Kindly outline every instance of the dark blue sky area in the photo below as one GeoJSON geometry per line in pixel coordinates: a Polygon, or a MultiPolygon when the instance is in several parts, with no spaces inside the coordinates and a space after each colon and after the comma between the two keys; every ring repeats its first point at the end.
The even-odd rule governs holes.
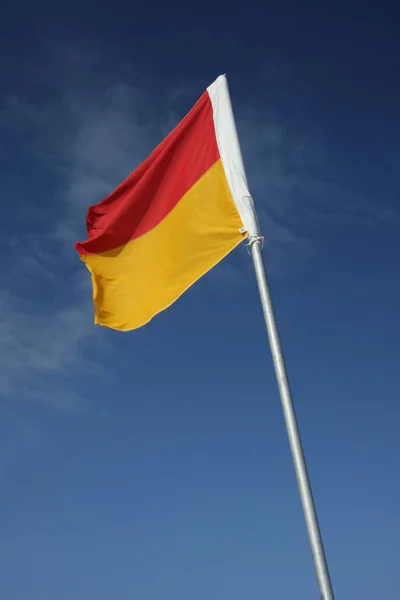
{"type": "Polygon", "coordinates": [[[191,5],[182,3],[70,3],[66,6],[22,2],[3,7],[0,29],[0,173],[2,181],[0,235],[0,515],[0,597],[6,600],[166,600],[318,598],[318,593],[250,258],[243,246],[198,283],[173,306],[142,330],[124,335],[94,327],[89,278],[72,245],[84,236],[86,208],[106,196],[163,138],[218,75],[227,72],[247,173],[265,237],[265,257],[336,596],[372,600],[396,596],[400,505],[399,462],[399,227],[400,51],[398,17],[393,3],[367,7],[362,3],[287,2],[272,6],[265,3],[191,5]]]}

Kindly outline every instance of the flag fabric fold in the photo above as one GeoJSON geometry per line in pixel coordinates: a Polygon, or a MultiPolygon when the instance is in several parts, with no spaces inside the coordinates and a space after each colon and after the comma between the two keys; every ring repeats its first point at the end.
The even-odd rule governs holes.
{"type": "Polygon", "coordinates": [[[189,113],[140,166],[104,200],[89,209],[86,221],[88,239],[75,245],[81,259],[91,273],[96,324],[123,331],[135,329],[146,324],[157,314],[171,305],[193,284],[227,255],[247,236],[259,234],[251,197],[249,193],[229,97],[226,76],[221,76],[209,87],[189,113]]]}

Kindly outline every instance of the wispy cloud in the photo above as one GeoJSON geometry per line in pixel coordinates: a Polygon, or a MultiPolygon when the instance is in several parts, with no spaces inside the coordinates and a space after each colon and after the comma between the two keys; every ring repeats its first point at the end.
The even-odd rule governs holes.
{"type": "MultiPolygon", "coordinates": [[[[2,356],[0,371],[0,394],[3,398],[39,400],[66,409],[81,407],[83,401],[70,383],[82,364],[83,352],[95,334],[89,276],[73,251],[73,243],[84,236],[84,216],[88,206],[102,198],[139,163],[157,140],[157,122],[142,114],[146,99],[132,87],[112,80],[100,91],[94,93],[89,89],[95,77],[89,75],[99,69],[98,59],[91,52],[85,61],[79,58],[80,76],[86,74],[91,84],[81,87],[62,87],[50,103],[46,97],[35,103],[10,93],[2,99],[1,124],[14,143],[21,165],[28,159],[42,175],[43,188],[32,190],[23,176],[13,181],[19,190],[12,231],[4,231],[1,240],[3,255],[9,257],[0,277],[0,341],[2,356]]],[[[90,364],[85,356],[85,369],[97,369],[95,364],[90,364]]],[[[74,54],[69,67],[77,67],[74,54]]]]}
{"type": "MultiPolygon", "coordinates": [[[[79,395],[62,379],[72,368],[76,369],[83,360],[82,344],[88,341],[93,333],[89,305],[90,291],[86,290],[86,297],[77,293],[79,286],[72,277],[67,279],[70,287],[69,303],[51,301],[52,296],[39,299],[37,287],[42,280],[43,267],[34,261],[25,262],[21,259],[18,271],[26,280],[25,290],[7,291],[3,285],[0,291],[0,339],[2,359],[0,373],[0,396],[14,400],[35,399],[70,410],[82,405],[79,395]]],[[[54,274],[50,272],[48,289],[57,288],[65,289],[65,283],[56,281],[54,274]]],[[[91,366],[85,358],[85,364],[90,370],[91,366]]],[[[10,290],[13,286],[8,282],[7,286],[10,290]]]]}

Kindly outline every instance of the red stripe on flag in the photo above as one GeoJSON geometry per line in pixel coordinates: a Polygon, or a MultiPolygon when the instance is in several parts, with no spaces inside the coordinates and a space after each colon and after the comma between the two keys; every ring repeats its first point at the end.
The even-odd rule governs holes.
{"type": "Polygon", "coordinates": [[[215,135],[212,106],[208,93],[206,91],[193,108],[171,133],[138,168],[105,199],[89,209],[86,221],[89,239],[84,242],[75,244],[79,254],[96,254],[114,249],[148,232],[155,227],[167,216],[180,200],[191,188],[219,159],[219,152],[215,135]]]}

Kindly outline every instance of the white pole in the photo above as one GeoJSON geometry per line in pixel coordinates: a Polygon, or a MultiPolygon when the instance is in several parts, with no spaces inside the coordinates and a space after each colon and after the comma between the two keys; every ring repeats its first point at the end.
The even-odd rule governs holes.
{"type": "Polygon", "coordinates": [[[262,255],[262,239],[259,235],[250,238],[249,245],[251,250],[262,307],[265,319],[280,396],[299,490],[315,567],[320,593],[321,600],[334,600],[334,596],[314,502],[301,440],[291,394],[282,350],[272,304],[266,272],[262,255]]]}

